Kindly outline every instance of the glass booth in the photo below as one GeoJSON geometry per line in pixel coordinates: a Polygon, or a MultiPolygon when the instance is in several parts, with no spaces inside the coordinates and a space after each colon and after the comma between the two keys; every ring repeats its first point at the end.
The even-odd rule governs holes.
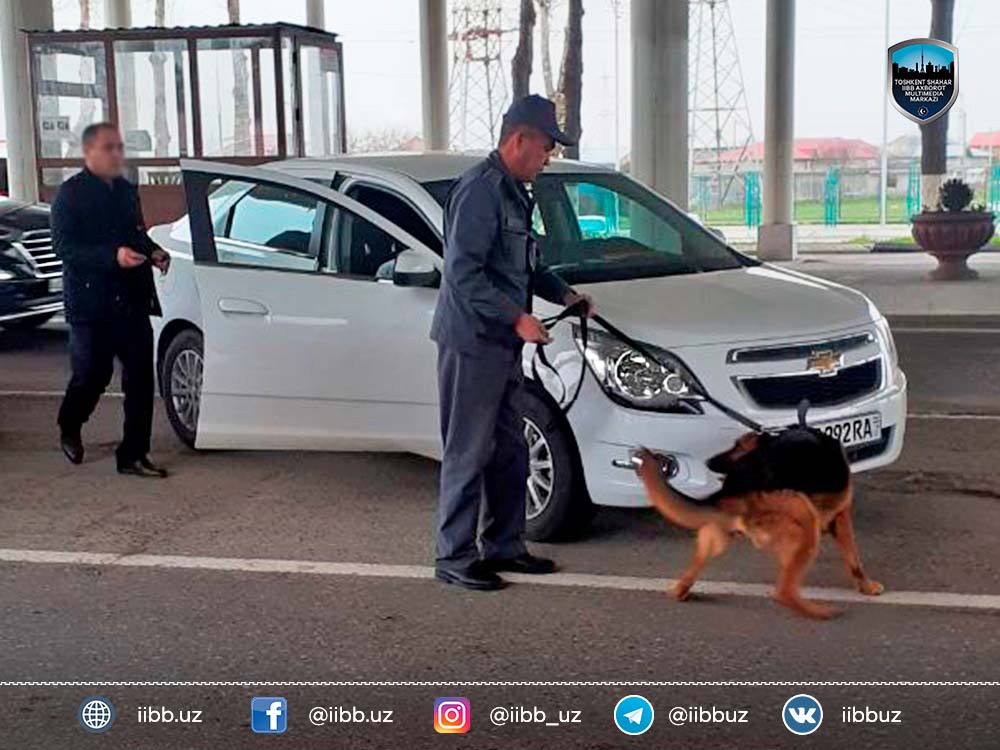
{"type": "Polygon", "coordinates": [[[178,162],[182,156],[251,164],[298,156],[332,156],[346,151],[341,44],[335,34],[284,23],[263,25],[28,32],[40,195],[49,201],[63,180],[81,168],[80,134],[89,123],[106,120],[117,124],[123,133],[130,170],[129,178],[139,186],[146,220],[150,225],[172,220],[186,212],[178,162]]]}

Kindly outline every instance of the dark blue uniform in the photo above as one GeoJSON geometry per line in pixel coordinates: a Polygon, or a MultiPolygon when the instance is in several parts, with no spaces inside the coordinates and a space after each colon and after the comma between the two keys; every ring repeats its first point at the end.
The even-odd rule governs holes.
{"type": "Polygon", "coordinates": [[[465,173],[450,192],[445,208],[445,241],[443,281],[430,335],[439,348],[438,370],[443,451],[440,485],[437,567],[461,569],[478,559],[513,558],[525,551],[523,539],[528,468],[527,451],[515,399],[523,381],[521,354],[523,345],[513,328],[520,314],[530,312],[533,293],[560,304],[571,288],[540,262],[530,228],[534,202],[524,185],[508,172],[495,151],[488,158],[465,173]],[[481,550],[477,549],[477,528],[481,550]]]}
{"type": "Polygon", "coordinates": [[[54,250],[63,261],[66,320],[70,325],[69,343],[72,373],[57,420],[64,434],[78,435],[111,379],[115,357],[122,362],[125,418],[124,436],[117,453],[120,464],[144,457],[149,451],[154,392],[153,336],[148,316],[161,314],[149,262],[127,270],[117,264],[117,250],[123,244],[148,257],[156,247],[145,231],[136,187],[122,177],[108,183],[85,169],[63,183],[52,205],[51,218],[54,250]]]}

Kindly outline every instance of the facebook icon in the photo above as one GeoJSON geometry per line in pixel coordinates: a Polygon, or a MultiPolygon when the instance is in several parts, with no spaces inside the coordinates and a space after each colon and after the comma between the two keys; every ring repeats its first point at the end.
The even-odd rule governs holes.
{"type": "Polygon", "coordinates": [[[254,733],[271,734],[276,734],[285,732],[287,728],[287,706],[286,699],[278,697],[253,697],[251,703],[251,728],[254,733]]]}

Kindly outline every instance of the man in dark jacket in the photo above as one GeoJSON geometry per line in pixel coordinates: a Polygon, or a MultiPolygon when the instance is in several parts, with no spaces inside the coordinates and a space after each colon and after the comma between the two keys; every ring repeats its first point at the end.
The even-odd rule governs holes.
{"type": "Polygon", "coordinates": [[[116,452],[118,473],[150,477],[166,477],[166,471],[148,460],[152,421],[154,392],[153,338],[149,315],[160,315],[151,266],[166,274],[171,259],[146,233],[136,188],[122,176],[124,164],[123,142],[116,127],[107,122],[88,125],[81,135],[85,168],[62,184],[52,206],[51,221],[54,249],[64,263],[64,295],[66,318],[70,326],[69,345],[72,373],[58,416],[62,450],[73,464],[82,463],[84,452],[80,431],[112,378],[114,358],[121,362],[125,417],[123,438],[116,452]]]}
{"type": "Polygon", "coordinates": [[[502,587],[499,571],[545,574],[555,570],[554,562],[528,554],[524,541],[528,456],[515,399],[523,381],[521,354],[524,343],[547,343],[550,337],[541,322],[530,313],[533,295],[567,306],[583,298],[540,262],[531,232],[534,201],[526,187],[546,165],[556,143],[571,143],[557,126],[554,105],[540,96],[528,96],[514,103],[504,117],[499,147],[488,158],[465,173],[450,192],[445,208],[445,271],[430,336],[438,343],[438,368],[443,456],[440,479],[436,572],[437,579],[480,591],[502,587]]]}

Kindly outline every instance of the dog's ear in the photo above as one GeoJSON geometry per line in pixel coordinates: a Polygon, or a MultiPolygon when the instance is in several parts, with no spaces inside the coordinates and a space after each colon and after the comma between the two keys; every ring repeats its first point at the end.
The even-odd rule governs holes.
{"type": "Polygon", "coordinates": [[[798,423],[800,427],[807,427],[807,413],[811,405],[808,399],[803,398],[799,403],[797,409],[797,413],[798,423]]]}

